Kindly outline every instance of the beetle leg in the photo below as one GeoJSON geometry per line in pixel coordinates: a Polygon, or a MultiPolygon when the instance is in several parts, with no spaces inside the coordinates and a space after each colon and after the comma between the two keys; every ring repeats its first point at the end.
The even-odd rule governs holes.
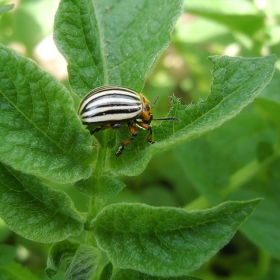
{"type": "Polygon", "coordinates": [[[142,122],[135,121],[136,124],[145,129],[149,131],[149,133],[146,140],[151,144],[153,144],[156,142],[152,141],[152,128],[149,124],[142,122]]]}
{"type": "Polygon", "coordinates": [[[122,142],[117,152],[116,151],[116,156],[122,155],[121,154],[122,152],[125,146],[126,146],[130,143],[135,139],[137,135],[137,131],[135,126],[134,126],[130,123],[128,123],[128,127],[132,135],[132,138],[124,141],[122,142]]]}
{"type": "Polygon", "coordinates": [[[95,133],[99,132],[102,128],[103,127],[99,127],[97,128],[92,131],[90,131],[90,134],[93,135],[95,133]]]}
{"type": "Polygon", "coordinates": [[[100,131],[101,130],[112,129],[116,130],[114,129],[118,129],[123,125],[121,124],[111,124],[113,125],[108,125],[99,127],[90,132],[91,134],[91,135],[95,133],[100,131]]]}

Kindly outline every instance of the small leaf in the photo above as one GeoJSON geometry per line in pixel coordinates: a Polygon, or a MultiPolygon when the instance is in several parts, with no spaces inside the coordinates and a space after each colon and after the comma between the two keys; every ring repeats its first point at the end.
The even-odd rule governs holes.
{"type": "Polygon", "coordinates": [[[80,233],[83,228],[84,222],[84,217],[75,209],[71,200],[64,192],[50,189],[34,176],[24,174],[0,163],[0,216],[12,230],[26,238],[34,241],[47,243],[59,241],[64,239],[71,235],[76,235],[80,233]]]}
{"type": "Polygon", "coordinates": [[[69,78],[72,89],[81,97],[94,88],[105,84],[129,86],[138,92],[142,89],[147,76],[156,60],[170,42],[170,34],[176,21],[182,11],[182,1],[157,0],[149,1],[142,0],[134,1],[119,0],[116,6],[115,0],[62,0],[56,15],[54,31],[54,38],[58,48],[68,62],[69,78]]]}
{"type": "Polygon", "coordinates": [[[49,180],[64,183],[77,181],[81,179],[89,177],[91,173],[91,168],[89,164],[93,159],[92,141],[88,132],[82,126],[74,109],[73,102],[68,92],[54,77],[39,69],[37,65],[8,48],[0,44],[0,139],[1,143],[0,152],[0,159],[5,163],[23,172],[29,173],[40,176],[49,180]]]}
{"type": "Polygon", "coordinates": [[[10,4],[12,5],[4,5],[6,6],[0,5],[0,16],[5,13],[8,12],[14,8],[14,4],[10,4]]]}
{"type": "Polygon", "coordinates": [[[129,149],[125,149],[120,159],[113,156],[117,147],[112,151],[110,161],[110,171],[115,176],[124,175],[133,176],[137,175],[143,171],[147,165],[153,154],[170,149],[175,146],[194,139],[211,130],[219,126],[226,121],[235,116],[256,97],[265,86],[269,83],[274,71],[274,65],[276,57],[274,55],[262,58],[249,58],[220,56],[214,56],[210,58],[214,66],[213,75],[214,80],[211,89],[211,93],[207,99],[197,104],[187,106],[180,104],[179,100],[173,97],[172,100],[172,108],[168,116],[175,116],[179,118],[180,122],[165,122],[158,126],[153,126],[153,135],[156,142],[153,146],[147,144],[144,137],[138,139],[132,143],[129,149]]]}
{"type": "Polygon", "coordinates": [[[148,275],[134,270],[124,269],[119,269],[115,271],[112,277],[113,278],[108,278],[106,279],[115,280],[132,280],[130,279],[137,280],[202,280],[202,279],[195,277],[191,276],[171,277],[161,277],[148,275]]]}
{"type": "Polygon", "coordinates": [[[113,266],[111,262],[107,263],[109,264],[106,264],[101,273],[99,277],[99,280],[106,280],[111,279],[112,274],[113,270],[113,266]]]}
{"type": "Polygon", "coordinates": [[[87,245],[80,245],[77,250],[75,254],[68,265],[67,270],[66,268],[65,279],[68,280],[79,280],[79,279],[83,280],[92,279],[92,276],[93,277],[101,256],[101,252],[97,249],[91,246],[87,245]]]}
{"type": "Polygon", "coordinates": [[[60,242],[54,243],[51,247],[49,251],[49,253],[47,261],[46,275],[50,278],[51,278],[57,273],[59,268],[61,265],[63,260],[70,257],[74,256],[75,253],[80,245],[80,243],[76,241],[67,239],[60,242]]]}
{"type": "Polygon", "coordinates": [[[158,208],[140,204],[132,204],[126,203],[111,205],[103,209],[92,223],[93,232],[99,247],[107,253],[109,258],[113,265],[119,268],[137,270],[154,276],[171,277],[187,275],[205,262],[227,243],[232,237],[240,225],[251,213],[260,201],[260,199],[244,202],[228,202],[208,210],[188,212],[182,209],[164,207],[158,208]]]}
{"type": "Polygon", "coordinates": [[[100,178],[94,177],[96,176],[91,176],[91,177],[85,180],[78,181],[75,185],[78,190],[84,194],[88,196],[93,196],[97,197],[101,199],[106,199],[111,197],[115,195],[121,191],[125,186],[126,185],[122,182],[112,177],[108,176],[101,176],[100,178]]]}

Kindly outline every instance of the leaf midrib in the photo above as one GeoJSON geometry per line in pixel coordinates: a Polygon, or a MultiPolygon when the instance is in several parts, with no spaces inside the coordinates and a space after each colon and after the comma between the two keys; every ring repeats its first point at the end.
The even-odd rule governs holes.
{"type": "MultiPolygon", "coordinates": [[[[105,57],[105,49],[104,40],[104,35],[102,31],[100,18],[98,16],[96,4],[94,0],[91,1],[93,7],[94,13],[96,19],[98,34],[98,36],[100,44],[100,57],[102,62],[103,74],[103,85],[107,85],[108,83],[108,72],[107,65],[105,57]]],[[[91,55],[92,57],[92,54],[91,55]]]]}

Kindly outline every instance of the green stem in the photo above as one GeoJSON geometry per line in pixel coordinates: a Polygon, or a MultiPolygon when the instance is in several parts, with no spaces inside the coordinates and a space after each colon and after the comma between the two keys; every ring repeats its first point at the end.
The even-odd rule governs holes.
{"type": "Polygon", "coordinates": [[[90,225],[91,221],[95,218],[102,208],[104,203],[104,200],[99,199],[95,197],[91,197],[89,201],[89,210],[87,215],[87,219],[85,224],[86,236],[86,243],[96,247],[96,243],[93,234],[90,229],[90,225]]]}
{"type": "Polygon", "coordinates": [[[240,188],[246,183],[250,181],[253,178],[263,169],[269,164],[275,160],[280,154],[280,149],[277,149],[274,154],[270,157],[267,158],[261,162],[255,160],[251,162],[242,168],[240,169],[231,176],[230,177],[229,184],[226,188],[221,191],[221,195],[224,197],[228,196],[231,193],[240,188]]]}
{"type": "Polygon", "coordinates": [[[261,250],[259,250],[258,257],[258,264],[256,272],[256,275],[260,278],[266,276],[268,272],[269,271],[271,258],[270,257],[265,251],[261,250]]]}

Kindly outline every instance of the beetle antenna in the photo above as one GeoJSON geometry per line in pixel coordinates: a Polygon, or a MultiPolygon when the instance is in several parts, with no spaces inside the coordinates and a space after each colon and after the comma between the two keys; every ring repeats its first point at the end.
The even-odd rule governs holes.
{"type": "Polygon", "coordinates": [[[171,117],[169,118],[159,118],[153,119],[153,121],[160,120],[176,121],[180,121],[180,119],[179,118],[171,117]]]}
{"type": "Polygon", "coordinates": [[[159,97],[158,95],[152,105],[152,109],[154,107],[157,102],[159,98],[159,97]]]}

